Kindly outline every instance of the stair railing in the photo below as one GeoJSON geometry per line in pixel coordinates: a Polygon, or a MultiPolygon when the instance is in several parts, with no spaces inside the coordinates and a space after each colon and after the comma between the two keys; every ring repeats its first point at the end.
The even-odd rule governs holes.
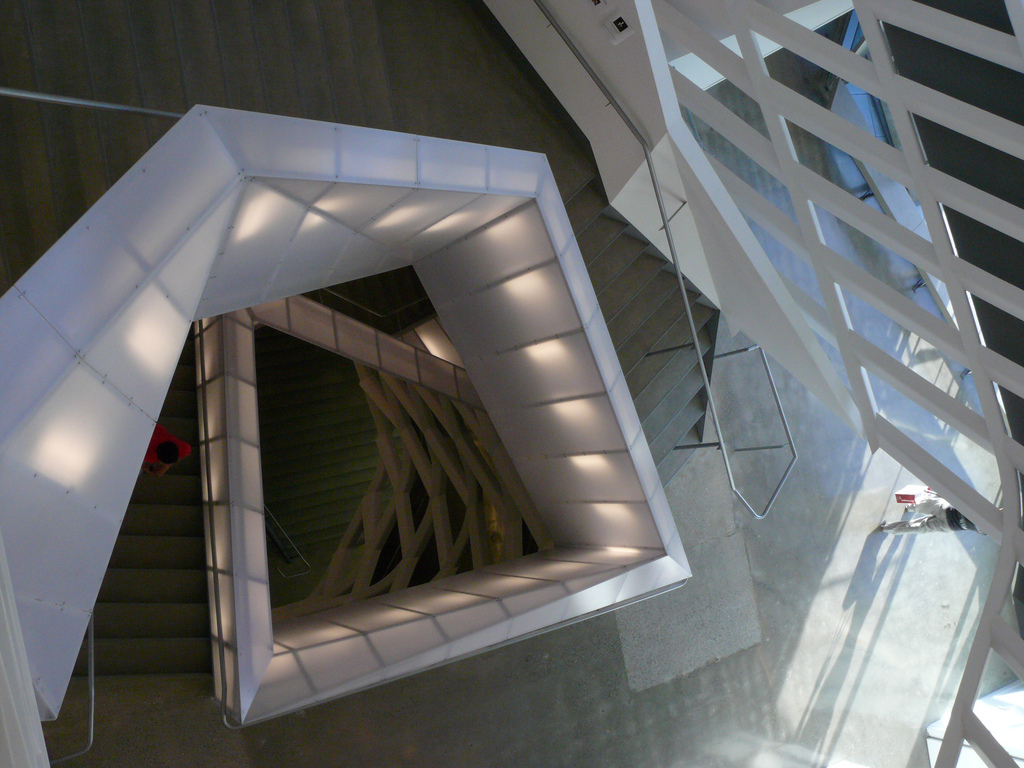
{"type": "Polygon", "coordinates": [[[304,575],[311,570],[311,565],[298,548],[288,533],[266,505],[264,505],[265,528],[268,538],[288,566],[298,558],[305,564],[305,569],[287,575],[279,566],[278,571],[284,579],[289,579],[304,575]]]}
{"type": "Polygon", "coordinates": [[[95,654],[94,621],[95,614],[91,614],[87,634],[87,658],[89,706],[87,741],[84,748],[71,754],[54,759],[49,762],[51,766],[82,756],[91,750],[94,742],[95,710],[95,654]]]}
{"type": "MultiPolygon", "coordinates": [[[[715,355],[715,359],[734,356],[758,349],[787,439],[787,443],[777,444],[730,448],[733,453],[749,452],[787,448],[793,454],[784,472],[771,495],[763,512],[759,514],[747,505],[748,510],[758,519],[763,519],[773,505],[796,462],[798,457],[798,453],[793,440],[792,435],[765,352],[759,345],[755,344],[746,347],[715,355]]],[[[703,442],[691,444],[682,444],[675,446],[673,450],[682,450],[708,448],[715,448],[724,450],[720,435],[719,442],[703,442]]]]}
{"type": "MultiPolygon", "coordinates": [[[[381,313],[353,299],[340,293],[332,287],[316,289],[316,294],[326,294],[345,302],[381,320],[388,320],[406,310],[415,307],[428,300],[429,296],[422,296],[402,306],[392,309],[385,313],[381,313]]],[[[319,297],[320,303],[324,303],[319,297]]]]}
{"type": "Polygon", "coordinates": [[[761,351],[778,409],[786,431],[793,454],[793,458],[783,477],[764,510],[759,513],[751,505],[737,487],[712,391],[684,281],[667,211],[651,153],[652,147],[590,64],[542,0],[532,0],[585,70],[642,148],[655,194],[674,270],[678,281],[689,328],[696,354],[703,385],[707,394],[708,407],[719,441],[716,447],[720,449],[730,488],[736,497],[756,519],[764,519],[778,495],[797,458],[796,452],[771,373],[767,368],[767,359],[761,351]]]}

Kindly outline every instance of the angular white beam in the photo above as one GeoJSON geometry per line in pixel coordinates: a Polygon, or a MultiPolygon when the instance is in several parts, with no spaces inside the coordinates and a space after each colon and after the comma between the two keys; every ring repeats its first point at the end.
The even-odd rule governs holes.
{"type": "Polygon", "coordinates": [[[480,401],[464,369],[330,309],[303,296],[295,296],[252,307],[251,313],[255,321],[355,361],[476,406],[480,406],[480,401]]]}
{"type": "Polygon", "coordinates": [[[0,764],[20,768],[47,768],[50,766],[29,670],[28,660],[21,629],[2,536],[0,536],[0,737],[0,764]]]}
{"type": "MultiPolygon", "coordinates": [[[[1011,69],[1024,73],[1024,62],[1019,45],[1013,36],[912,0],[855,0],[863,22],[865,10],[879,20],[899,27],[1011,69]]],[[[868,43],[873,51],[877,47],[868,43]]]]}
{"type": "Polygon", "coordinates": [[[705,252],[711,255],[708,262],[722,308],[732,324],[758,342],[852,427],[859,432],[866,429],[848,392],[838,378],[794,300],[789,294],[737,207],[683,121],[669,67],[659,36],[656,17],[649,1],[637,4],[641,23],[651,52],[654,74],[678,166],[690,203],[696,209],[695,222],[705,252]]]}

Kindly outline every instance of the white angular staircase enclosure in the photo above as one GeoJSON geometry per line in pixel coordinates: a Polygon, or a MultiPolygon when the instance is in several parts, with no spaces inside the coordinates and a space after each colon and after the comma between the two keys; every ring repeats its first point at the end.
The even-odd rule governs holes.
{"type": "Polygon", "coordinates": [[[210,423],[206,443],[216,533],[210,553],[222,605],[212,607],[224,638],[229,710],[242,722],[253,722],[514,639],[680,583],[689,575],[682,545],[553,178],[542,155],[275,116],[197,106],[163,137],[0,301],[0,520],[39,709],[44,718],[57,714],[151,433],[192,321],[253,307],[314,289],[413,264],[555,542],[556,549],[271,629],[257,428],[243,405],[255,402],[254,382],[244,375],[252,351],[220,322],[203,326],[219,330],[222,346],[210,345],[206,392],[210,423]]]}

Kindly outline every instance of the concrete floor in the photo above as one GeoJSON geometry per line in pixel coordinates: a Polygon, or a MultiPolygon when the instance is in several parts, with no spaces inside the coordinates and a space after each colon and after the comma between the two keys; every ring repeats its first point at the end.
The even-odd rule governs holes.
{"type": "MultiPolygon", "coordinates": [[[[776,368],[781,395],[801,457],[767,521],[756,521],[729,497],[719,454],[709,450],[688,463],[667,489],[693,563],[694,576],[683,588],[629,608],[252,728],[230,732],[220,724],[209,677],[107,678],[99,681],[96,744],[80,766],[351,766],[382,765],[489,766],[745,766],[824,766],[843,758],[864,766],[927,766],[923,728],[942,715],[952,698],[995,557],[995,544],[974,532],[898,538],[871,532],[880,519],[899,515],[892,491],[913,479],[884,454],[874,454],[788,375],[776,368]],[[714,556],[734,543],[747,551],[749,574],[732,565],[726,574],[714,556]],[[690,672],[695,645],[711,662],[690,672]],[[754,638],[747,613],[756,608],[754,638]],[[746,601],[748,579],[754,605],[746,601]]],[[[781,432],[760,364],[752,355],[720,361],[715,378],[726,434],[744,424],[744,441],[773,441],[781,432]]],[[[84,732],[84,686],[75,680],[61,719],[45,728],[53,756],[76,749],[84,732]]],[[[785,461],[760,454],[744,454],[738,475],[752,502],[763,504],[785,461]]]]}

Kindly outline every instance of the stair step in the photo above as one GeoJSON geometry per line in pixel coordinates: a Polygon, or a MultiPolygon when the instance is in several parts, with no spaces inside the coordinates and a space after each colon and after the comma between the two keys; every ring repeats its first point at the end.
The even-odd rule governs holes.
{"type": "Polygon", "coordinates": [[[272,486],[279,497],[290,493],[293,488],[306,480],[329,475],[335,477],[344,487],[364,484],[372,476],[377,464],[376,457],[367,457],[363,462],[357,463],[351,459],[341,468],[337,457],[329,456],[325,458],[314,456],[304,465],[302,473],[298,470],[287,471],[287,467],[281,467],[279,463],[275,468],[275,474],[264,473],[264,484],[272,486]]]}
{"type": "Polygon", "coordinates": [[[367,460],[372,460],[377,454],[375,434],[363,429],[342,438],[336,436],[341,429],[332,426],[330,434],[324,435],[321,429],[318,434],[307,437],[308,432],[287,430],[275,431],[266,430],[261,436],[263,459],[268,468],[265,478],[284,479],[285,475],[294,472],[301,473],[312,463],[334,471],[345,471],[347,467],[357,468],[363,466],[367,460]]]}
{"type": "Polygon", "coordinates": [[[582,232],[608,205],[606,198],[602,190],[598,179],[594,179],[582,188],[565,203],[566,212],[570,221],[574,233],[582,232]]]}
{"type": "MultiPolygon", "coordinates": [[[[334,358],[335,354],[310,342],[292,337],[272,340],[268,337],[262,337],[257,341],[265,359],[260,361],[260,367],[273,375],[280,373],[287,374],[289,368],[315,366],[316,360],[334,358]]],[[[324,369],[322,373],[346,379],[353,379],[357,377],[354,366],[342,359],[333,360],[336,364],[324,369]]]]}
{"type": "Polygon", "coordinates": [[[196,448],[198,444],[198,439],[196,442],[188,441],[192,449],[189,455],[170,466],[164,476],[189,476],[198,477],[200,472],[199,454],[196,448]]]}
{"type": "Polygon", "coordinates": [[[110,561],[109,568],[146,569],[204,569],[206,565],[205,556],[205,543],[203,538],[178,536],[120,535],[116,541],[110,561]]]}
{"type": "MultiPolygon", "coordinates": [[[[320,390],[309,391],[309,397],[303,401],[303,412],[309,414],[318,413],[329,414],[338,410],[339,394],[335,388],[324,388],[320,390]]],[[[294,408],[294,404],[284,399],[273,400],[260,403],[261,418],[268,420],[284,418],[294,408]]],[[[365,395],[362,400],[365,402],[365,395]]]]}
{"type": "Polygon", "coordinates": [[[301,526],[306,520],[334,518],[340,521],[345,520],[355,511],[363,494],[363,489],[357,488],[348,494],[321,492],[303,493],[287,498],[268,498],[266,504],[285,529],[292,535],[293,526],[301,526]]]}
{"type": "MultiPolygon", "coordinates": [[[[209,610],[205,557],[205,546],[198,453],[198,419],[193,342],[189,341],[184,349],[158,420],[161,425],[194,448],[190,455],[173,465],[162,478],[140,474],[94,608],[98,674],[178,673],[210,672],[209,610]]],[[[75,674],[84,674],[86,667],[84,648],[75,666],[75,674]]]]}
{"type": "MultiPolygon", "coordinates": [[[[197,383],[196,371],[194,363],[190,363],[182,364],[180,361],[172,377],[170,385],[170,390],[195,392],[197,383]]],[[[181,358],[185,360],[185,352],[181,358]]]]}
{"type": "Polygon", "coordinates": [[[196,420],[198,416],[197,399],[194,383],[192,389],[169,390],[161,410],[161,419],[170,417],[196,420]]]}
{"type": "Polygon", "coordinates": [[[313,369],[290,370],[285,374],[266,370],[261,367],[258,372],[257,382],[259,390],[274,392],[274,401],[281,402],[286,399],[292,399],[293,395],[311,392],[318,396],[322,393],[333,391],[341,404],[348,405],[358,402],[354,394],[356,385],[353,381],[334,376],[324,372],[313,373],[313,369]],[[342,400],[347,396],[349,400],[342,400]]]}
{"type": "Polygon", "coordinates": [[[94,619],[95,635],[97,639],[128,638],[172,638],[185,637],[210,638],[209,607],[203,603],[100,603],[95,606],[94,619]]]}
{"type": "MultiPolygon", "coordinates": [[[[181,638],[140,638],[96,639],[96,671],[98,675],[209,673],[212,669],[212,657],[210,637],[201,638],[185,637],[181,638]]],[[[75,666],[74,675],[84,675],[87,669],[85,643],[75,666]]]]}
{"type": "MultiPolygon", "coordinates": [[[[666,352],[646,358],[636,370],[637,376],[628,378],[626,383],[630,390],[641,421],[697,363],[697,353],[695,347],[685,347],[672,352],[666,352]]],[[[708,330],[701,328],[696,334],[707,365],[710,346],[708,342],[708,330]]]]}
{"type": "MultiPolygon", "coordinates": [[[[690,341],[690,332],[681,295],[675,292],[669,294],[665,299],[637,329],[630,337],[620,345],[618,352],[620,361],[627,376],[649,351],[682,344],[690,341]]],[[[705,324],[713,312],[693,304],[691,295],[691,309],[698,332],[705,324]]]]}
{"type": "MultiPolygon", "coordinates": [[[[697,450],[716,450],[712,448],[671,451],[657,464],[659,477],[663,485],[667,485],[697,450]]],[[[698,443],[696,432],[692,430],[681,437],[678,444],[698,443]]]]}
{"type": "Polygon", "coordinates": [[[654,258],[642,253],[628,268],[624,270],[602,289],[597,296],[600,307],[605,318],[611,319],[630,302],[661,270],[661,266],[654,258]]]}
{"type": "Polygon", "coordinates": [[[596,293],[599,293],[641,256],[647,247],[647,243],[627,233],[623,232],[587,265],[587,270],[596,293]]]}
{"type": "Polygon", "coordinates": [[[288,533],[294,540],[295,536],[292,531],[292,525],[300,526],[311,520],[319,520],[338,519],[338,525],[346,525],[349,518],[354,513],[361,495],[351,497],[347,503],[339,504],[334,501],[316,501],[313,496],[305,501],[305,506],[292,508],[278,512],[279,504],[276,508],[268,503],[268,507],[288,533]]]}
{"type": "Polygon", "coordinates": [[[332,504],[342,509],[358,503],[359,499],[363,496],[373,475],[373,471],[369,469],[362,473],[352,472],[336,477],[328,470],[293,479],[289,474],[281,478],[281,482],[287,481],[288,485],[282,487],[276,480],[272,485],[272,492],[266,494],[266,506],[279,518],[283,515],[289,518],[305,514],[304,510],[316,506],[332,504]]]}
{"type": "Polygon", "coordinates": [[[204,536],[203,513],[201,507],[185,505],[143,504],[129,504],[120,531],[122,535],[179,536],[204,536]]]}
{"type": "MultiPolygon", "coordinates": [[[[194,414],[189,418],[165,416],[162,412],[158,422],[173,435],[179,439],[188,443],[192,449],[189,457],[181,462],[182,465],[196,453],[195,449],[199,441],[198,417],[194,414]]],[[[169,471],[177,469],[181,473],[176,464],[169,471]]]]}
{"type": "Polygon", "coordinates": [[[162,477],[140,474],[131,498],[131,503],[181,505],[197,506],[202,503],[201,492],[201,483],[198,475],[181,475],[170,472],[162,477]]]}
{"type": "Polygon", "coordinates": [[[264,352],[261,345],[262,358],[259,365],[261,375],[269,381],[289,381],[304,373],[315,371],[312,383],[349,384],[359,379],[353,364],[342,358],[332,359],[337,356],[310,343],[296,340],[294,348],[264,352]],[[326,360],[331,365],[320,365],[326,360]]]}
{"type": "Polygon", "coordinates": [[[695,429],[695,425],[703,415],[705,411],[703,391],[699,391],[696,395],[687,402],[676,414],[663,430],[649,444],[652,455],[656,464],[660,464],[677,445],[692,442],[682,438],[695,429]]]}
{"type": "Polygon", "coordinates": [[[577,235],[577,242],[584,261],[588,265],[608,247],[628,227],[624,223],[605,215],[598,215],[582,232],[577,235]]]}
{"type": "MultiPolygon", "coordinates": [[[[661,372],[672,360],[674,356],[684,352],[688,354],[695,354],[695,350],[691,348],[686,348],[673,352],[667,352],[640,359],[626,375],[626,383],[631,393],[640,394],[656,379],[661,372]]],[[[706,352],[711,348],[710,337],[706,325],[698,328],[698,339],[702,352],[706,352]]],[[[684,344],[689,340],[688,328],[687,331],[684,344]]],[[[661,348],[660,340],[655,349],[661,348]]],[[[685,320],[681,325],[687,326],[685,320]]]]}
{"type": "Polygon", "coordinates": [[[265,473],[265,478],[273,478],[275,482],[287,483],[287,476],[293,474],[299,476],[308,474],[310,469],[318,469],[328,473],[344,473],[361,470],[375,465],[378,452],[374,433],[361,431],[357,433],[358,439],[349,440],[347,435],[331,440],[331,435],[323,436],[319,440],[302,443],[302,433],[287,433],[263,437],[263,456],[271,471],[265,473]]]}
{"type": "Polygon", "coordinates": [[[608,328],[614,348],[618,350],[642,325],[671,293],[678,290],[676,279],[660,270],[636,295],[627,305],[608,321],[608,328]]]}
{"type": "Polygon", "coordinates": [[[98,599],[99,603],[198,603],[206,605],[208,598],[207,571],[197,569],[109,568],[101,586],[98,599]]]}
{"type": "Polygon", "coordinates": [[[649,443],[655,441],[668,426],[680,410],[701,390],[703,385],[698,366],[693,366],[649,413],[646,417],[641,419],[641,425],[649,443]]]}
{"type": "Polygon", "coordinates": [[[307,415],[302,412],[300,406],[296,403],[291,421],[285,419],[261,420],[261,441],[270,446],[283,435],[287,436],[287,443],[298,448],[315,447],[315,452],[319,454],[325,450],[331,452],[343,446],[337,435],[341,434],[345,435],[344,444],[357,445],[375,438],[376,428],[370,416],[363,418],[361,414],[354,418],[348,418],[343,414],[315,414],[307,415]]]}

